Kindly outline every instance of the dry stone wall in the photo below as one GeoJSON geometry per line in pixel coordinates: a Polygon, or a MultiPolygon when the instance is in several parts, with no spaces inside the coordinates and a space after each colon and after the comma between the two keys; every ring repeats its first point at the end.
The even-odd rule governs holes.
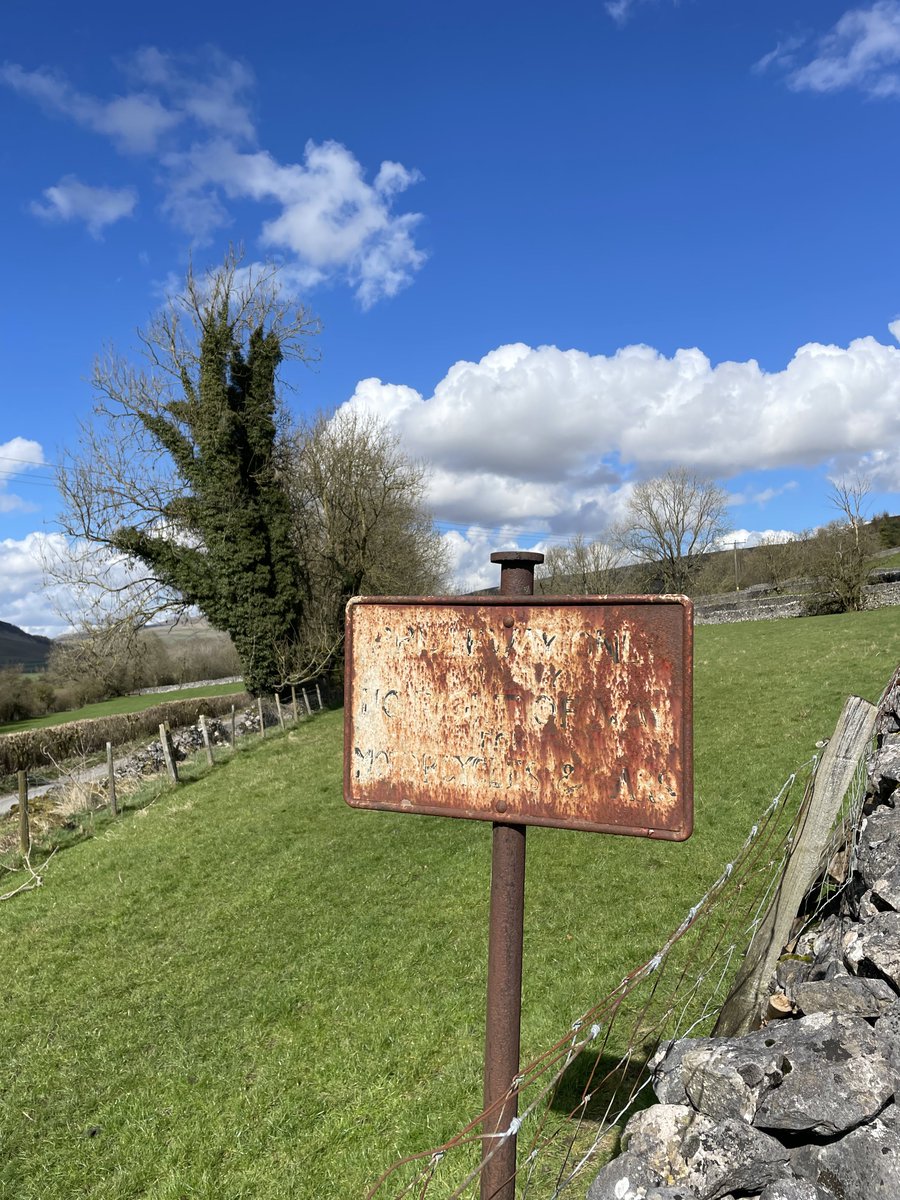
{"type": "Polygon", "coordinates": [[[662,1046],[651,1063],[657,1104],[632,1116],[623,1132],[623,1152],[603,1168],[588,1191],[592,1200],[900,1200],[900,667],[878,707],[875,750],[869,762],[866,800],[848,883],[832,913],[800,938],[793,953],[782,958],[772,985],[791,1014],[743,1037],[682,1039],[662,1046]]]}
{"type": "MultiPolygon", "coordinates": [[[[748,591],[728,596],[700,597],[694,600],[694,624],[722,624],[746,621],[773,620],[803,616],[808,612],[808,595],[797,594],[783,595],[752,593],[748,591]]],[[[864,608],[868,610],[900,605],[900,579],[865,585],[863,592],[864,608]]]]}

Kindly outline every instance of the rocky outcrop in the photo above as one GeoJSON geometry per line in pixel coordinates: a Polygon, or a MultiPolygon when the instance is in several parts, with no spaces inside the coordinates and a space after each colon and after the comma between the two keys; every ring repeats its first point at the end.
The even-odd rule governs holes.
{"type": "Polygon", "coordinates": [[[650,1065],[657,1104],[630,1117],[622,1136],[623,1153],[603,1168],[589,1189],[588,1200],[889,1200],[900,1200],[900,667],[881,701],[876,722],[876,746],[868,764],[867,791],[855,852],[849,847],[850,875],[839,902],[817,926],[806,931],[779,963],[772,986],[788,1016],[742,1037],[681,1039],[661,1046],[650,1065]]]}

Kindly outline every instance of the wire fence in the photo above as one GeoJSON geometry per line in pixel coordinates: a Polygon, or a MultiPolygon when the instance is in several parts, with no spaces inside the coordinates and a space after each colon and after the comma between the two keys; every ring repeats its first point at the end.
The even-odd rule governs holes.
{"type": "MultiPolygon", "coordinates": [[[[629,973],[613,991],[573,1022],[557,1042],[521,1070],[507,1096],[475,1117],[441,1145],[406,1156],[387,1169],[367,1194],[367,1200],[448,1200],[477,1194],[481,1172],[505,1137],[518,1136],[516,1195],[537,1200],[584,1196],[594,1173],[617,1151],[620,1130],[631,1113],[654,1102],[651,1077],[654,1058],[671,1039],[711,1034],[737,967],[777,891],[793,847],[806,820],[818,758],[814,757],[791,775],[751,829],[739,853],[650,959],[629,973]],[[518,1115],[509,1128],[488,1139],[481,1133],[513,1093],[518,1097],[518,1115]]],[[[856,831],[865,788],[864,770],[859,766],[822,857],[822,869],[792,933],[792,944],[832,905],[850,877],[856,854],[856,831]]]]}

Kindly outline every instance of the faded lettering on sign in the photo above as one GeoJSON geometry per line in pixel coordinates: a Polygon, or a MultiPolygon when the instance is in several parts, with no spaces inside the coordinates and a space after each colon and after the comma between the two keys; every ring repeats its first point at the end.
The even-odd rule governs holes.
{"type": "Polygon", "coordinates": [[[347,736],[345,791],[349,802],[361,806],[625,831],[685,837],[690,827],[690,602],[575,602],[551,606],[505,599],[500,603],[352,601],[348,609],[347,736]]]}

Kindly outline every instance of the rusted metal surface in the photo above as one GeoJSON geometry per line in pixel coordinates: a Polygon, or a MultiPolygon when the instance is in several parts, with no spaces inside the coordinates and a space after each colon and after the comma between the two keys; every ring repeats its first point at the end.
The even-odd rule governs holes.
{"type": "Polygon", "coordinates": [[[353,806],[684,840],[692,829],[692,610],[685,597],[497,597],[354,599],[347,608],[345,799],[353,806]]]}
{"type": "MultiPolygon", "coordinates": [[[[484,1107],[488,1116],[484,1124],[483,1166],[480,1183],[481,1200],[515,1200],[515,1182],[518,1140],[514,1134],[498,1142],[496,1137],[509,1129],[518,1112],[518,1092],[512,1084],[519,1071],[522,988],[525,875],[527,826],[493,823],[484,1074],[484,1107]]],[[[500,592],[504,597],[533,595],[535,565],[543,560],[543,554],[524,552],[495,552],[490,560],[501,566],[500,592]]]]}

